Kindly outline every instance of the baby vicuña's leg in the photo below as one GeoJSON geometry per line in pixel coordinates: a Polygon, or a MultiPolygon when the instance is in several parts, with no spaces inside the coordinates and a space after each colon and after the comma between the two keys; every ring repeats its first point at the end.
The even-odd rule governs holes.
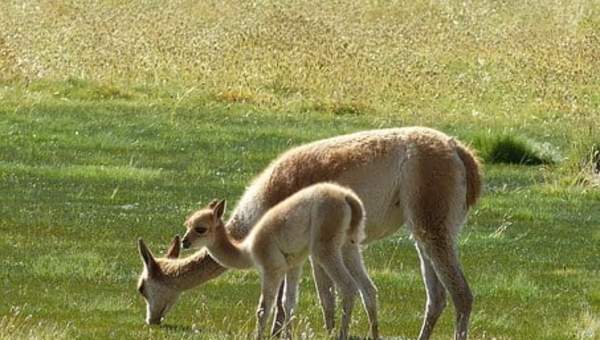
{"type": "Polygon", "coordinates": [[[326,329],[330,333],[334,330],[335,324],[335,288],[334,283],[321,265],[311,257],[311,262],[314,281],[321,304],[326,329]]]}
{"type": "Polygon", "coordinates": [[[298,266],[291,269],[286,273],[285,278],[283,301],[284,316],[285,316],[283,324],[284,335],[286,339],[291,339],[290,324],[292,321],[296,306],[297,302],[297,298],[299,282],[301,277],[302,270],[302,266],[298,266]]]}
{"type": "Polygon", "coordinates": [[[257,310],[257,322],[256,339],[262,339],[269,316],[275,302],[279,288],[283,280],[284,274],[282,271],[270,270],[263,268],[261,274],[262,274],[261,287],[261,294],[259,304],[257,310]]]}

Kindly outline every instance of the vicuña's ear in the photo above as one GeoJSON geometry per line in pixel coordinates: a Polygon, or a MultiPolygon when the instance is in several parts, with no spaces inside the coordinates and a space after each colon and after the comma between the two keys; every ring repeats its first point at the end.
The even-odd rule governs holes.
{"type": "Polygon", "coordinates": [[[154,257],[150,251],[141,238],[139,238],[138,241],[138,249],[145,266],[147,269],[150,275],[153,275],[158,273],[160,269],[154,257]]]}
{"type": "Polygon", "coordinates": [[[181,243],[179,235],[176,235],[171,243],[171,244],[165,255],[167,258],[171,258],[174,259],[179,257],[180,251],[180,247],[181,243]]]}
{"type": "Polygon", "coordinates": [[[219,201],[218,199],[213,199],[208,205],[208,207],[212,209],[216,206],[219,201]]]}
{"type": "Polygon", "coordinates": [[[216,220],[219,219],[221,219],[224,213],[226,205],[226,200],[222,200],[218,202],[213,209],[213,213],[216,220]]]}

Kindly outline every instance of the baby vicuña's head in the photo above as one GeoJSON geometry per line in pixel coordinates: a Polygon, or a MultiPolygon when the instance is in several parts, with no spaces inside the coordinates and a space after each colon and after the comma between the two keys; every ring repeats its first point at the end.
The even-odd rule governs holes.
{"type": "Polygon", "coordinates": [[[188,218],[184,224],[186,226],[187,230],[182,240],[182,247],[186,249],[191,248],[198,249],[212,245],[214,243],[218,228],[224,228],[224,223],[222,219],[225,209],[226,202],[223,200],[219,201],[213,200],[208,206],[195,212],[188,218]]]}

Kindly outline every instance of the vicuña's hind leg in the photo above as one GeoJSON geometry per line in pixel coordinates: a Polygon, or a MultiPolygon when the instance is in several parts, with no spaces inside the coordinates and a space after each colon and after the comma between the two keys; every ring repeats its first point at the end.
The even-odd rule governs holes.
{"type": "Polygon", "coordinates": [[[425,242],[420,242],[422,249],[430,260],[437,276],[449,293],[455,306],[456,316],[455,339],[460,340],[466,339],[470,314],[472,309],[473,297],[471,291],[460,266],[458,255],[454,242],[448,237],[443,237],[425,242]]]}
{"type": "Polygon", "coordinates": [[[342,297],[342,319],[340,325],[340,332],[339,339],[347,339],[354,301],[356,295],[358,290],[357,285],[344,264],[341,253],[341,250],[330,251],[324,250],[326,251],[320,251],[314,255],[315,259],[320,263],[327,273],[335,283],[337,288],[342,297]]]}
{"type": "Polygon", "coordinates": [[[335,288],[334,283],[320,264],[311,257],[311,262],[314,281],[321,304],[326,329],[330,333],[334,330],[335,324],[335,288]]]}
{"type": "Polygon", "coordinates": [[[379,339],[377,309],[377,291],[365,268],[361,253],[358,245],[352,244],[347,244],[343,249],[343,259],[345,265],[355,280],[361,293],[362,300],[370,322],[370,331],[372,339],[379,339]]]}
{"type": "Polygon", "coordinates": [[[446,292],[444,287],[438,278],[431,262],[425,253],[421,248],[417,241],[416,246],[420,258],[422,277],[426,287],[427,299],[424,318],[419,336],[419,340],[426,340],[430,338],[433,329],[439,317],[443,311],[446,305],[446,292]]]}

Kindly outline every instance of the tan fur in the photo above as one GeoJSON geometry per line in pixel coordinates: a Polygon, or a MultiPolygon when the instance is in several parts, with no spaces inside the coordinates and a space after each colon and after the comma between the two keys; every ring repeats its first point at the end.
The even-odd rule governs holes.
{"type": "Polygon", "coordinates": [[[182,290],[186,290],[196,286],[196,281],[201,273],[204,273],[209,276],[217,276],[225,271],[223,267],[214,264],[210,261],[205,260],[206,254],[206,250],[201,250],[185,258],[180,259],[160,258],[156,259],[161,269],[161,275],[160,280],[171,286],[177,286],[182,290]]]}
{"type": "Polygon", "coordinates": [[[445,221],[449,211],[449,202],[448,197],[454,197],[455,182],[458,175],[456,167],[452,159],[454,155],[454,146],[442,140],[431,137],[427,134],[414,135],[412,142],[419,149],[411,155],[413,161],[407,164],[408,177],[415,179],[407,184],[410,198],[406,200],[415,219],[419,221],[413,231],[413,236],[420,239],[425,238],[435,238],[446,234],[445,221]]]}
{"type": "Polygon", "coordinates": [[[337,141],[331,144],[313,143],[290,150],[279,157],[270,174],[268,183],[265,189],[268,205],[274,205],[301,189],[318,182],[332,181],[341,173],[364,164],[371,162],[389,152],[394,146],[393,140],[388,140],[369,135],[365,135],[357,139],[337,141]]]}
{"type": "Polygon", "coordinates": [[[475,156],[474,157],[474,152],[462,144],[458,143],[456,151],[464,164],[466,170],[467,190],[467,203],[469,207],[474,206],[477,202],[481,194],[482,187],[482,183],[481,166],[479,162],[475,156]]]}
{"type": "Polygon", "coordinates": [[[216,277],[225,271],[225,269],[210,259],[205,250],[199,251],[192,255],[184,259],[178,259],[180,242],[179,237],[175,237],[165,257],[161,258],[155,258],[140,239],[140,246],[145,248],[150,259],[155,264],[149,265],[143,258],[144,268],[138,280],[138,290],[145,300],[147,307],[146,323],[151,324],[159,324],[164,316],[175,303],[180,293],[185,290],[195,287],[200,280],[204,281],[208,277],[216,277]]]}
{"type": "Polygon", "coordinates": [[[193,214],[185,223],[188,229],[182,243],[186,247],[195,247],[206,246],[212,257],[224,266],[233,268],[244,269],[254,265],[259,269],[262,279],[261,300],[257,314],[258,325],[257,334],[259,339],[262,335],[280,285],[285,277],[285,295],[289,297],[285,314],[288,321],[295,304],[299,275],[306,258],[311,255],[313,266],[322,266],[339,288],[344,300],[344,312],[340,334],[341,339],[347,338],[353,300],[359,289],[363,293],[363,297],[371,325],[372,338],[378,338],[375,289],[366,272],[360,256],[358,244],[364,236],[364,208],[359,198],[350,190],[331,183],[320,183],[301,190],[275,206],[264,215],[242,243],[237,242],[228,235],[220,218],[224,209],[224,201],[211,208],[205,208],[193,214]],[[343,252],[348,253],[348,258],[361,260],[353,262],[344,259],[343,252]]]}
{"type": "Polygon", "coordinates": [[[354,194],[345,197],[346,201],[351,207],[352,214],[351,217],[349,233],[348,238],[354,243],[358,244],[362,242],[365,238],[364,227],[365,220],[366,218],[363,205],[359,198],[354,194]]]}

